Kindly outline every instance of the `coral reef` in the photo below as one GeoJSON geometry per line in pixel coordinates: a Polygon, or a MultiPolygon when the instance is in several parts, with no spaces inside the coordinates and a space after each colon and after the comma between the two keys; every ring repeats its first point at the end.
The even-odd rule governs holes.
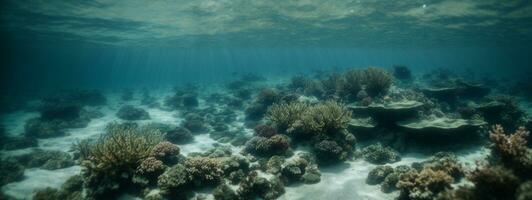
{"type": "Polygon", "coordinates": [[[4,137],[0,136],[0,141],[1,139],[0,145],[3,147],[0,149],[9,150],[22,149],[32,147],[37,147],[38,143],[37,139],[21,136],[23,137],[4,137]]]}
{"type": "Polygon", "coordinates": [[[198,114],[194,113],[189,113],[185,115],[185,120],[182,125],[185,128],[189,130],[193,133],[199,133],[206,132],[208,129],[208,127],[206,123],[204,118],[198,114]]]}
{"type": "Polygon", "coordinates": [[[75,200],[86,199],[82,193],[82,179],[78,174],[69,178],[59,189],[53,188],[48,187],[40,189],[36,191],[32,198],[34,200],[75,200]]]}
{"type": "Polygon", "coordinates": [[[103,197],[114,196],[116,191],[121,189],[131,183],[131,179],[139,166],[143,160],[151,156],[154,146],[163,140],[163,135],[156,129],[149,127],[139,127],[127,124],[113,124],[106,126],[107,133],[93,143],[82,142],[78,144],[79,154],[82,161],[83,171],[84,185],[87,189],[87,195],[94,198],[103,197]]]}
{"type": "Polygon", "coordinates": [[[194,139],[194,138],[191,132],[187,129],[183,127],[176,127],[175,129],[169,130],[164,133],[166,133],[165,136],[166,140],[176,144],[184,144],[192,142],[194,139]]]}
{"type": "Polygon", "coordinates": [[[506,134],[502,126],[496,124],[490,132],[489,137],[492,143],[491,150],[491,154],[494,159],[501,159],[502,164],[512,169],[517,173],[525,176],[526,177],[530,177],[532,168],[532,151],[527,145],[527,140],[529,133],[524,127],[520,127],[515,133],[511,134],[506,134]]]}
{"type": "Polygon", "coordinates": [[[393,67],[393,74],[396,79],[403,80],[408,80],[412,79],[412,74],[410,70],[407,66],[401,65],[396,65],[394,66],[393,67]]]}
{"type": "Polygon", "coordinates": [[[362,154],[364,159],[369,162],[375,164],[381,164],[392,163],[400,161],[400,156],[394,150],[389,147],[385,147],[380,144],[376,144],[365,147],[362,151],[362,154]]]}
{"type": "Polygon", "coordinates": [[[339,103],[331,100],[308,108],[298,121],[292,125],[292,132],[300,132],[312,135],[326,134],[327,135],[334,135],[338,133],[342,130],[346,129],[351,119],[351,111],[348,110],[344,104],[339,103]]]}
{"type": "Polygon", "coordinates": [[[220,182],[224,174],[222,163],[219,159],[215,158],[201,157],[193,157],[187,159],[184,164],[186,172],[193,184],[197,186],[202,185],[207,185],[216,184],[220,182]]]}
{"type": "Polygon", "coordinates": [[[8,158],[9,159],[1,159],[0,162],[0,186],[2,186],[8,183],[16,181],[23,179],[24,173],[24,167],[21,165],[16,161],[8,158]]]}
{"type": "Polygon", "coordinates": [[[179,147],[176,145],[167,141],[163,141],[155,145],[151,150],[151,151],[150,155],[157,159],[162,161],[166,163],[170,163],[175,160],[176,156],[179,155],[180,151],[179,147]]]}
{"type": "Polygon", "coordinates": [[[305,112],[305,111],[309,109],[309,105],[304,103],[296,102],[292,102],[290,103],[285,103],[275,104],[270,107],[267,112],[266,118],[270,121],[274,123],[277,128],[282,131],[285,131],[298,120],[300,120],[305,112]]]}
{"type": "Polygon", "coordinates": [[[313,149],[316,155],[316,156],[320,162],[326,164],[331,163],[335,163],[342,160],[345,160],[347,156],[347,153],[337,142],[329,140],[324,140],[315,144],[313,149]]]}
{"type": "Polygon", "coordinates": [[[31,153],[18,156],[14,157],[18,162],[27,168],[36,168],[36,167],[44,169],[51,170],[59,169],[69,167],[74,165],[74,161],[71,156],[67,153],[60,151],[48,151],[38,149],[31,151],[31,153]]]}
{"type": "Polygon", "coordinates": [[[262,119],[268,109],[268,107],[275,103],[279,102],[281,99],[281,97],[277,90],[266,88],[268,89],[263,89],[256,97],[253,103],[252,103],[246,108],[245,112],[246,116],[246,119],[256,121],[262,119]]]}
{"type": "Polygon", "coordinates": [[[421,200],[428,200],[432,199],[437,196],[441,192],[450,188],[453,181],[453,178],[446,173],[442,171],[434,170],[426,168],[419,172],[412,171],[402,174],[397,184],[397,186],[401,191],[400,195],[398,199],[421,200]]]}
{"type": "Polygon", "coordinates": [[[344,77],[345,81],[345,84],[342,89],[353,97],[355,97],[362,91],[367,92],[368,96],[374,97],[386,93],[391,86],[393,82],[393,77],[389,73],[384,70],[379,68],[370,67],[363,70],[351,70],[345,73],[344,77]]]}
{"type": "Polygon", "coordinates": [[[394,172],[394,170],[391,166],[385,165],[383,166],[378,166],[369,172],[369,173],[366,179],[366,183],[370,185],[374,185],[382,183],[388,175],[394,172]]]}
{"type": "Polygon", "coordinates": [[[514,196],[515,192],[518,187],[520,183],[519,178],[514,175],[511,171],[499,166],[483,166],[475,170],[468,175],[468,179],[475,184],[474,192],[477,199],[506,199],[514,196]]]}
{"type": "Polygon", "coordinates": [[[279,179],[274,177],[271,180],[258,176],[258,173],[255,171],[251,171],[247,176],[240,184],[237,190],[237,195],[242,199],[250,199],[261,198],[267,200],[271,200],[276,199],[280,196],[285,192],[283,183],[279,179]]]}
{"type": "Polygon", "coordinates": [[[184,189],[188,188],[191,181],[185,167],[181,164],[177,164],[167,170],[160,176],[158,178],[157,184],[162,191],[162,193],[171,196],[176,196],[177,198],[181,197],[186,196],[184,189]]]}
{"type": "Polygon", "coordinates": [[[269,138],[256,136],[252,138],[247,142],[246,142],[244,150],[249,153],[262,156],[283,155],[290,149],[290,139],[285,135],[279,134],[273,136],[269,138]]]}
{"type": "Polygon", "coordinates": [[[137,108],[133,106],[129,105],[125,105],[120,108],[117,113],[117,117],[124,120],[143,120],[150,119],[150,116],[148,112],[140,108],[137,108]]]}

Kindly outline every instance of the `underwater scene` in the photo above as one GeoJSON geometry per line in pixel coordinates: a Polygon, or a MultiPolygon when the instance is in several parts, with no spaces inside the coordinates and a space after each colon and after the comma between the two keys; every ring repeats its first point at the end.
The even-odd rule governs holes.
{"type": "Polygon", "coordinates": [[[132,0],[122,1],[100,0],[2,0],[0,7],[0,200],[359,200],[532,200],[532,2],[523,0],[336,0],[132,0]]]}

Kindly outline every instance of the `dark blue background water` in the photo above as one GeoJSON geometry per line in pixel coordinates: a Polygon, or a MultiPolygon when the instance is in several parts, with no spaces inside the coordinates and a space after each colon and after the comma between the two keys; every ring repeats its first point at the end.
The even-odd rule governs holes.
{"type": "Polygon", "coordinates": [[[42,41],[23,40],[21,41],[9,41],[2,46],[2,86],[4,91],[33,91],[72,88],[120,88],[154,86],[164,87],[189,83],[200,84],[220,83],[235,78],[240,74],[251,73],[276,78],[301,73],[308,73],[318,70],[343,69],[351,67],[379,66],[389,68],[395,64],[404,64],[409,66],[416,72],[424,72],[436,68],[447,68],[460,72],[470,69],[480,77],[485,75],[496,76],[519,74],[531,66],[528,49],[514,46],[496,47],[451,46],[447,47],[365,47],[361,48],[300,46],[274,47],[201,47],[197,48],[124,46],[108,45],[56,40],[42,41]]]}

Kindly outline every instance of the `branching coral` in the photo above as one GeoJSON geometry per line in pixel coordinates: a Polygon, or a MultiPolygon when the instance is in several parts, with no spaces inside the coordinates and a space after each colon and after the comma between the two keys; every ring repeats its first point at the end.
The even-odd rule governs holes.
{"type": "Polygon", "coordinates": [[[329,100],[324,103],[314,106],[308,109],[303,115],[299,123],[294,126],[302,128],[303,132],[313,135],[322,134],[333,135],[346,128],[348,124],[351,119],[351,111],[343,104],[335,101],[329,100]]]}
{"type": "Polygon", "coordinates": [[[433,170],[440,170],[445,172],[450,175],[457,181],[462,177],[464,176],[464,170],[462,166],[458,161],[457,157],[453,153],[443,152],[439,152],[434,155],[429,161],[422,163],[424,168],[429,168],[433,170]]]}
{"type": "Polygon", "coordinates": [[[519,173],[530,174],[530,169],[532,169],[532,150],[527,147],[527,138],[529,133],[524,127],[520,127],[514,134],[505,134],[503,127],[499,125],[495,125],[490,132],[490,139],[492,142],[492,155],[499,157],[505,166],[509,167],[515,170],[519,173]]]}
{"type": "Polygon", "coordinates": [[[389,89],[393,82],[393,77],[386,71],[382,69],[378,68],[370,67],[364,71],[365,73],[366,83],[366,90],[370,96],[375,96],[380,95],[384,93],[389,89]]]}
{"type": "Polygon", "coordinates": [[[147,127],[138,127],[116,124],[114,123],[107,126],[107,134],[102,135],[102,137],[92,145],[86,154],[89,155],[85,158],[99,168],[105,169],[110,168],[116,168],[131,167],[135,168],[139,161],[148,157],[152,154],[152,150],[154,146],[163,140],[163,135],[158,130],[147,127]]]}
{"type": "Polygon", "coordinates": [[[277,126],[280,131],[285,131],[296,121],[300,119],[305,111],[309,108],[309,104],[298,102],[292,102],[290,103],[285,103],[275,104],[270,107],[267,112],[266,116],[268,120],[272,122],[277,126]]]}
{"type": "Polygon", "coordinates": [[[520,183],[519,178],[514,175],[512,171],[500,166],[483,166],[478,168],[472,172],[468,175],[468,179],[476,185],[474,189],[476,196],[480,199],[508,199],[508,197],[512,197],[520,183]]]}
{"type": "Polygon", "coordinates": [[[344,83],[342,88],[343,92],[346,92],[348,96],[349,95],[355,96],[362,90],[366,80],[365,73],[363,70],[359,70],[355,69],[353,70],[347,71],[344,75],[345,82],[344,83]]]}
{"type": "Polygon", "coordinates": [[[116,190],[120,190],[122,186],[131,184],[133,175],[143,160],[147,158],[152,154],[152,150],[155,145],[162,141],[164,137],[158,130],[148,127],[139,127],[128,124],[117,124],[113,123],[107,126],[107,133],[103,135],[94,143],[84,142],[77,148],[82,150],[80,154],[82,160],[84,184],[87,190],[87,196],[94,198],[99,198],[117,195],[116,190]]]}
{"type": "Polygon", "coordinates": [[[364,70],[351,70],[345,73],[344,77],[345,81],[343,88],[343,90],[353,97],[357,96],[360,91],[364,90],[372,97],[386,93],[391,86],[393,82],[393,76],[386,71],[382,69],[373,67],[370,67],[364,70]]]}
{"type": "Polygon", "coordinates": [[[453,178],[446,173],[442,171],[425,168],[420,172],[410,171],[402,175],[401,176],[397,185],[397,186],[401,191],[399,199],[420,200],[429,200],[434,198],[441,192],[445,190],[450,188],[453,181],[453,178]]]}

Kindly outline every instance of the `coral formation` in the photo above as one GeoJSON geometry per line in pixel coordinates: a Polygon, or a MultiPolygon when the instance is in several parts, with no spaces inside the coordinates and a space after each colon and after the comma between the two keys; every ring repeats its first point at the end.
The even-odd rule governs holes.
{"type": "Polygon", "coordinates": [[[305,103],[295,102],[285,103],[275,104],[270,107],[267,112],[266,118],[270,121],[274,123],[279,130],[285,131],[298,120],[300,120],[305,112],[309,109],[309,105],[305,103]]]}
{"type": "Polygon", "coordinates": [[[502,126],[496,124],[490,132],[489,137],[492,143],[491,150],[492,156],[496,159],[501,159],[502,164],[514,170],[518,173],[527,176],[525,177],[530,177],[531,173],[530,171],[532,168],[532,150],[527,147],[527,140],[529,132],[523,127],[520,127],[515,133],[511,134],[506,134],[502,126]]]}
{"type": "Polygon", "coordinates": [[[407,66],[401,65],[396,65],[394,66],[393,67],[393,74],[396,79],[403,80],[408,80],[412,79],[412,74],[410,70],[407,66]]]}
{"type": "Polygon", "coordinates": [[[201,157],[193,157],[187,159],[184,164],[186,172],[193,184],[197,186],[202,185],[207,185],[216,184],[220,182],[224,174],[222,163],[219,159],[215,158],[201,157]]]}
{"type": "Polygon", "coordinates": [[[71,156],[67,153],[60,151],[48,151],[38,149],[31,151],[31,153],[18,156],[14,157],[18,162],[27,168],[36,168],[36,167],[44,169],[51,170],[59,169],[69,167],[74,165],[74,161],[71,156]]]}
{"type": "Polygon", "coordinates": [[[127,120],[143,120],[150,119],[150,116],[148,112],[140,108],[137,108],[133,106],[129,105],[124,105],[126,106],[122,106],[117,113],[117,115],[120,119],[127,120]]]}
{"type": "Polygon", "coordinates": [[[402,174],[397,184],[397,186],[401,191],[399,199],[420,200],[429,200],[434,198],[441,192],[445,190],[450,188],[453,181],[453,178],[446,173],[442,171],[426,168],[418,172],[414,171],[410,171],[406,173],[402,174]]]}
{"type": "Polygon", "coordinates": [[[262,156],[281,155],[285,154],[290,148],[290,139],[285,135],[279,134],[273,136],[269,138],[256,136],[250,139],[246,144],[244,149],[245,151],[253,154],[262,156]]]}
{"type": "Polygon", "coordinates": [[[401,160],[400,156],[394,150],[389,147],[385,147],[383,146],[379,143],[380,144],[376,144],[365,147],[362,151],[363,158],[367,161],[374,164],[380,164],[393,163],[401,160]]]}
{"type": "Polygon", "coordinates": [[[237,190],[237,195],[242,199],[248,199],[261,198],[267,200],[272,200],[277,198],[285,192],[283,183],[279,179],[274,177],[271,180],[258,176],[258,173],[255,171],[251,171],[247,176],[239,185],[239,187],[237,190]]]}
{"type": "Polygon", "coordinates": [[[374,185],[382,183],[388,175],[394,172],[394,170],[391,166],[385,165],[383,166],[378,166],[369,172],[369,173],[366,179],[366,183],[372,185],[374,185]]]}
{"type": "Polygon", "coordinates": [[[154,146],[163,140],[163,135],[156,129],[149,127],[139,127],[127,124],[113,124],[106,126],[107,133],[93,143],[88,143],[84,142],[77,144],[82,160],[84,184],[88,190],[87,195],[95,198],[109,196],[113,196],[113,191],[120,190],[122,186],[129,185],[136,170],[143,160],[151,156],[154,146]]]}
{"type": "Polygon", "coordinates": [[[171,163],[180,152],[180,150],[178,146],[171,143],[167,141],[163,141],[155,145],[152,149],[150,155],[157,159],[162,161],[166,163],[171,163]]]}
{"type": "Polygon", "coordinates": [[[0,162],[0,186],[2,186],[8,183],[16,181],[23,179],[24,173],[24,167],[21,165],[16,161],[12,159],[1,159],[0,162]]]}

